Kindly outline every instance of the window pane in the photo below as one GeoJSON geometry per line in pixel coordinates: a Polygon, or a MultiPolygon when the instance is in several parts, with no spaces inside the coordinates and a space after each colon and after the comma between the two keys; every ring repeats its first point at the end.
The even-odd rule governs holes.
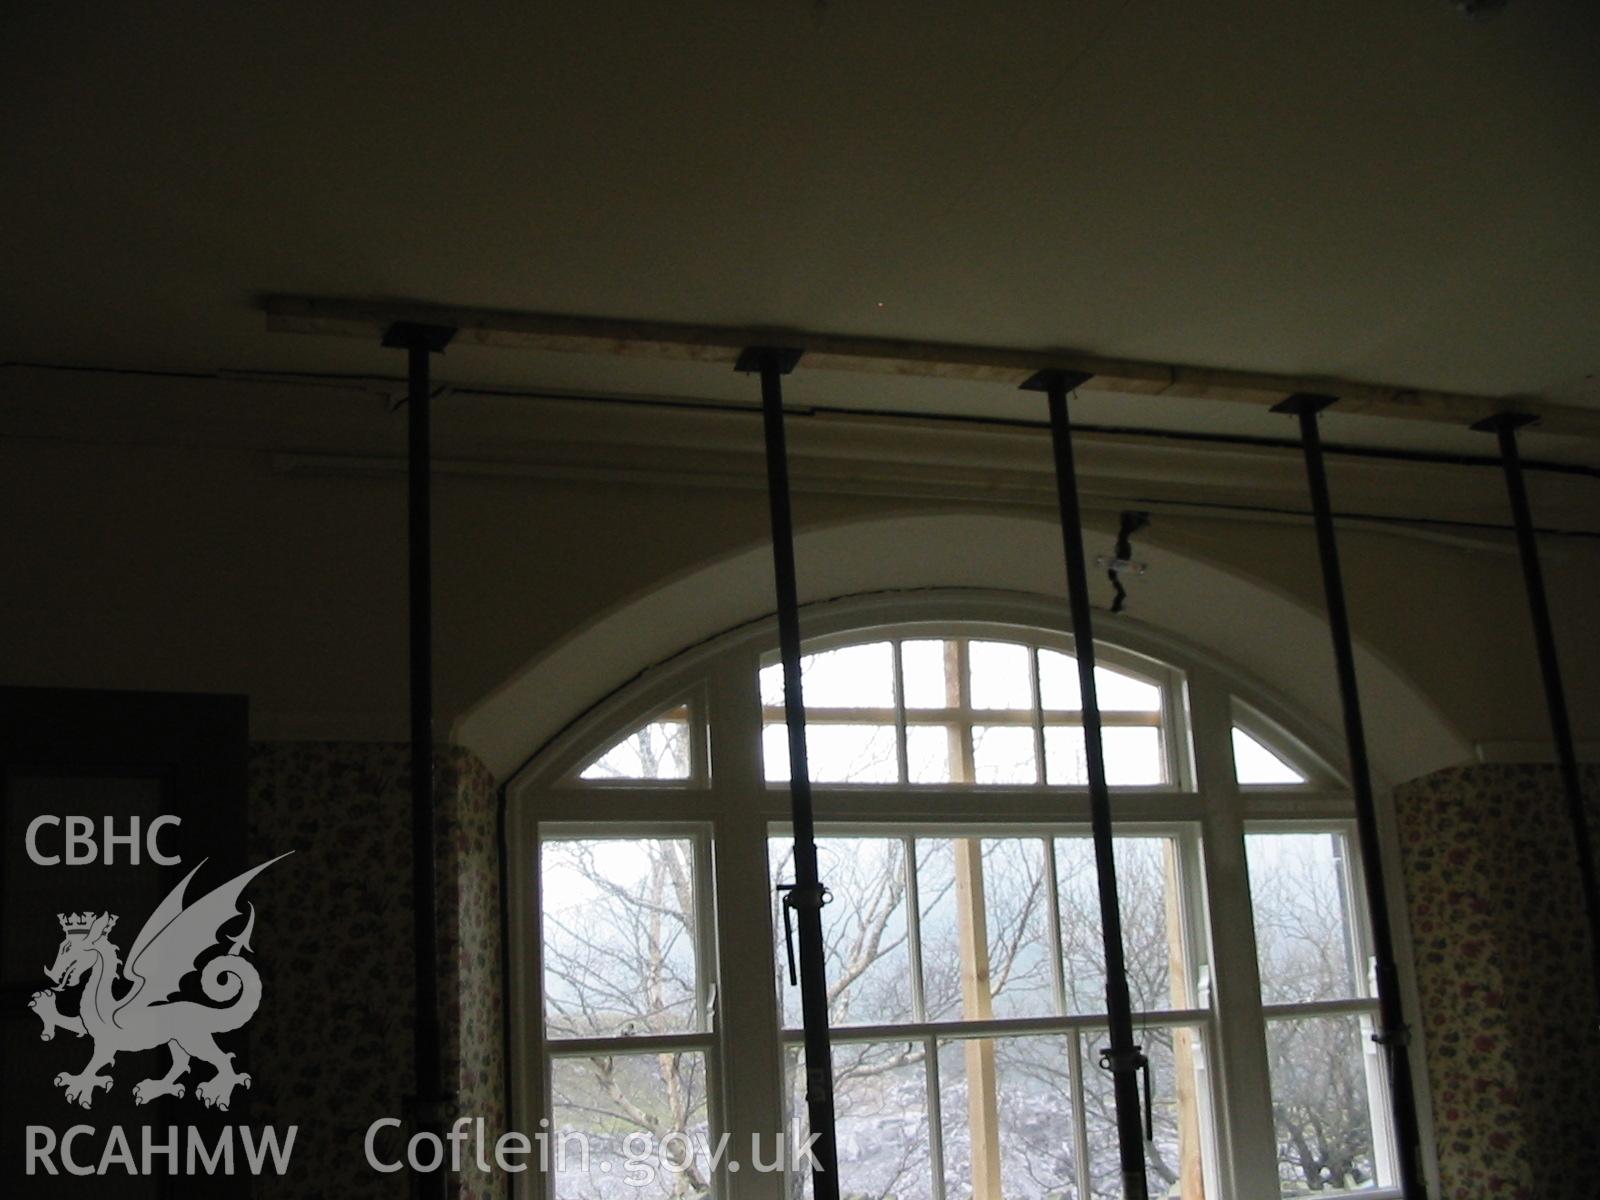
{"type": "Polygon", "coordinates": [[[1241,784],[1300,784],[1305,782],[1305,777],[1256,739],[1238,727],[1232,729],[1232,745],[1237,781],[1241,784]]]}
{"type": "MultiPolygon", "coordinates": [[[[855,645],[804,656],[801,661],[802,689],[807,708],[892,708],[894,704],[893,688],[894,684],[892,648],[888,641],[855,645]]],[[[771,707],[784,705],[782,668],[779,662],[760,670],[760,685],[763,705],[771,707]]]]}
{"type": "Polygon", "coordinates": [[[1055,650],[1039,649],[1038,662],[1041,698],[1045,710],[1081,711],[1081,699],[1076,658],[1055,650]]]}
{"type": "Polygon", "coordinates": [[[942,838],[918,838],[915,843],[921,941],[926,1016],[928,1020],[961,1019],[963,1008],[963,980],[958,898],[956,891],[955,840],[942,838]]]}
{"type": "Polygon", "coordinates": [[[687,710],[680,706],[643,725],[610,747],[581,771],[580,778],[587,780],[619,779],[630,780],[688,780],[691,768],[690,747],[690,728],[687,710]]]}
{"type": "Polygon", "coordinates": [[[1054,838],[1061,945],[1068,1012],[1076,1014],[1105,1012],[1104,958],[1094,853],[1091,840],[1086,837],[1054,838]]]}
{"type": "Polygon", "coordinates": [[[1052,1015],[1057,1011],[1049,937],[1049,914],[1046,849],[1048,844],[1043,838],[986,838],[981,841],[981,866],[987,934],[987,970],[993,1017],[1006,1018],[1052,1015]]]}
{"type": "Polygon", "coordinates": [[[1022,785],[1038,783],[1038,779],[1033,728],[1028,726],[973,726],[972,731],[974,781],[979,784],[998,785],[1022,785]]]}
{"type": "MultiPolygon", "coordinates": [[[[818,839],[819,874],[834,898],[822,911],[827,976],[833,995],[830,1005],[830,1022],[835,1025],[892,1023],[913,1020],[912,985],[907,920],[904,842],[897,838],[850,838],[826,837],[818,839]]],[[[784,1024],[792,1029],[801,1027],[800,990],[789,984],[782,911],[774,901],[774,939],[784,1024]]],[[[793,882],[792,838],[774,836],[769,845],[773,884],[793,882]]]]}
{"type": "Polygon", "coordinates": [[[551,1077],[553,1100],[549,1148],[555,1197],[576,1200],[621,1200],[625,1197],[671,1198],[709,1195],[711,1177],[707,1151],[712,1142],[707,1120],[704,1055],[698,1051],[660,1054],[591,1056],[553,1059],[551,1077]]]}
{"type": "Polygon", "coordinates": [[[1371,1085],[1380,1078],[1360,1016],[1269,1020],[1267,1037],[1281,1186],[1283,1196],[1324,1195],[1331,1191],[1371,1188],[1377,1185],[1371,1085]]]}
{"type": "Polygon", "coordinates": [[[1020,644],[974,640],[968,643],[972,707],[978,709],[1013,709],[1028,710],[1033,708],[1033,691],[1029,668],[1029,649],[1020,644]]]}
{"type": "MultiPolygon", "coordinates": [[[[844,1196],[907,1200],[930,1200],[934,1194],[929,1147],[928,1102],[924,1043],[907,1042],[836,1045],[832,1048],[840,1192],[844,1196]]],[[[793,1046],[787,1050],[788,1098],[791,1128],[798,1130],[796,1144],[803,1144],[808,1131],[802,1049],[793,1046]]],[[[791,1197],[813,1195],[808,1169],[791,1178],[791,1197]]]]}
{"type": "Polygon", "coordinates": [[[939,640],[916,640],[902,642],[901,653],[905,704],[908,709],[952,708],[945,671],[947,643],[939,640]]]}
{"type": "Polygon", "coordinates": [[[939,1050],[939,1083],[946,1196],[951,1200],[990,1196],[1036,1200],[1074,1200],[1078,1198],[1069,1057],[1066,1036],[941,1042],[939,1050]],[[998,1147],[998,1155],[973,1160],[973,1145],[998,1147]]]}
{"type": "Polygon", "coordinates": [[[925,1005],[929,1020],[1009,1018],[1050,1015],[1056,1011],[1053,967],[1050,959],[1048,897],[1044,840],[1039,838],[926,838],[916,840],[925,1005]],[[981,889],[981,910],[972,901],[981,889]]]}
{"type": "Polygon", "coordinates": [[[1154,786],[1165,782],[1166,775],[1161,734],[1158,729],[1146,726],[1107,726],[1102,728],[1102,744],[1105,757],[1107,779],[1109,786],[1154,786]]]}
{"type": "MultiPolygon", "coordinates": [[[[897,732],[894,726],[808,723],[806,741],[810,778],[816,783],[893,783],[899,780],[897,732]]],[[[781,723],[769,723],[763,730],[763,744],[765,777],[768,782],[781,782],[790,779],[789,753],[787,727],[781,723]]]]}
{"type": "Polygon", "coordinates": [[[1087,786],[1088,772],[1083,727],[1074,725],[1047,725],[1044,730],[1047,783],[1057,786],[1087,786]]]}
{"type": "Polygon", "coordinates": [[[960,735],[955,727],[909,725],[906,730],[907,742],[907,761],[909,782],[927,784],[951,782],[951,739],[960,735]]]}
{"type": "Polygon", "coordinates": [[[1095,674],[1097,699],[1102,712],[1159,712],[1161,708],[1161,693],[1158,687],[1106,667],[1097,666],[1095,674]]]}
{"type": "Polygon", "coordinates": [[[1186,958],[1181,916],[1182,900],[1176,841],[1167,838],[1129,837],[1114,839],[1120,913],[1123,925],[1124,954],[1132,1006],[1144,1010],[1191,1007],[1195,1001],[1187,984],[1186,958]]]}
{"type": "Polygon", "coordinates": [[[1247,834],[1247,861],[1263,1001],[1270,1004],[1346,998],[1360,995],[1361,973],[1355,969],[1355,941],[1350,914],[1347,844],[1343,834],[1322,832],[1298,834],[1247,834]]]}
{"type": "MultiPolygon", "coordinates": [[[[1146,1165],[1150,1196],[1201,1200],[1205,1195],[1204,1179],[1209,1151],[1205,1131],[1210,1126],[1200,1074],[1204,1048],[1199,1030],[1191,1027],[1135,1029],[1135,1040],[1150,1059],[1154,1138],[1146,1143],[1146,1165]]],[[[1092,1197],[1123,1197],[1111,1073],[1098,1067],[1100,1051],[1110,1043],[1105,1030],[1090,1030],[1081,1035],[1086,1123],[1092,1197]]]]}
{"type": "MultiPolygon", "coordinates": [[[[1177,841],[1161,837],[1118,837],[1113,843],[1130,999],[1135,1011],[1193,1007],[1195,1001],[1181,918],[1181,880],[1177,841]]],[[[1060,931],[1068,1006],[1071,1013],[1100,1013],[1106,1011],[1104,957],[1094,847],[1089,836],[1054,838],[1060,913],[1060,931]]]]}
{"type": "Polygon", "coordinates": [[[687,839],[591,839],[542,842],[540,883],[544,956],[543,970],[546,1025],[550,1037],[650,1034],[690,1031],[699,1028],[694,901],[696,885],[692,843],[687,839]]]}
{"type": "MultiPolygon", "coordinates": [[[[1095,674],[1097,700],[1102,711],[1131,712],[1159,712],[1161,708],[1161,692],[1159,687],[1104,666],[1097,666],[1095,674]]],[[[1042,648],[1038,653],[1041,699],[1046,710],[1081,712],[1082,704],[1076,657],[1042,648]]]]}
{"type": "MultiPolygon", "coordinates": [[[[1166,782],[1166,766],[1162,734],[1159,729],[1145,726],[1102,726],[1102,740],[1108,786],[1156,786],[1166,782]]],[[[1044,731],[1048,783],[1057,786],[1086,786],[1089,781],[1083,728],[1077,725],[1047,725],[1044,731]]]]}

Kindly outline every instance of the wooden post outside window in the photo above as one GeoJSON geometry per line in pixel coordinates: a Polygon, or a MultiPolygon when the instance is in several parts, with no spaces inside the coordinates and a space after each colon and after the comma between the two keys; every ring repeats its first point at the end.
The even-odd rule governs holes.
{"type": "MultiPolygon", "coordinates": [[[[1173,1031],[1173,1060],[1177,1105],[1179,1195],[1185,1200],[1205,1200],[1195,1065],[1195,1031],[1184,1026],[1173,1031]]],[[[1193,995],[1184,952],[1180,868],[1177,842],[1163,838],[1164,885],[1169,959],[1170,1003],[1173,1008],[1193,1007],[1193,995]]]]}
{"type": "MultiPolygon", "coordinates": [[[[993,1017],[981,838],[959,838],[954,843],[955,876],[964,1020],[987,1020],[993,1017]]],[[[973,1200],[1002,1200],[995,1042],[990,1038],[968,1040],[965,1045],[973,1200]]],[[[970,708],[971,695],[966,641],[952,640],[945,643],[946,704],[964,715],[970,708]]],[[[972,728],[964,717],[950,729],[951,780],[961,783],[974,782],[972,728]]]]}

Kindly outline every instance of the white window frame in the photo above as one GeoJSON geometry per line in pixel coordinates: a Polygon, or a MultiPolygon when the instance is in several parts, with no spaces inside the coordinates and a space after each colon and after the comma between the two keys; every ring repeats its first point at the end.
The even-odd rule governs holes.
{"type": "MultiPolygon", "coordinates": [[[[774,655],[774,619],[739,628],[657,666],[573,721],[509,783],[506,821],[512,1098],[511,1128],[534,1133],[549,1110],[548,1054],[543,1033],[537,866],[540,826],[646,837],[653,830],[705,829],[713,871],[699,893],[710,917],[700,922],[720,982],[709,1031],[708,1106],[715,1136],[727,1131],[731,1155],[747,1152],[749,1134],[783,1128],[784,1037],[772,972],[749,964],[773,962],[767,851],[767,831],[790,820],[787,786],[765,783],[761,761],[762,709],[757,672],[774,655]],[[575,777],[587,760],[660,710],[687,700],[704,767],[685,782],[583,781],[575,777]]],[[[1278,1176],[1257,962],[1243,843],[1246,829],[1344,830],[1354,820],[1351,796],[1328,764],[1340,757],[1338,738],[1282,701],[1271,689],[1200,649],[1125,617],[1103,625],[1096,659],[1163,682],[1172,785],[1113,789],[1113,827],[1130,832],[1181,832],[1185,870],[1204,883],[1184,897],[1192,947],[1209,968],[1210,1008],[1203,1027],[1214,1124],[1217,1196],[1277,1196],[1278,1176]],[[1309,774],[1303,785],[1240,787],[1234,779],[1231,736],[1236,721],[1309,774]]],[[[962,826],[996,832],[1082,829],[1089,823],[1087,790],[1078,786],[813,785],[819,827],[911,833],[962,826]]],[[[801,614],[806,651],[885,637],[968,636],[1028,642],[1072,652],[1063,602],[1011,593],[947,590],[852,597],[807,607],[801,614]]],[[[718,1172],[717,1192],[724,1200],[787,1198],[783,1175],[718,1172]]],[[[1416,1011],[1409,935],[1397,910],[1394,931],[1409,1011],[1416,1011]]],[[[1392,814],[1385,810],[1380,829],[1391,895],[1400,895],[1392,814]]],[[[518,1200],[541,1200],[551,1192],[536,1170],[512,1177],[518,1200]]],[[[1426,1154],[1433,1155],[1426,1079],[1416,1078],[1426,1154]]],[[[1353,882],[1363,868],[1354,835],[1348,838],[1353,882]]],[[[1374,1200],[1400,1196],[1396,1188],[1360,1191],[1374,1200]]],[[[1414,1036],[1413,1062],[1424,1061],[1414,1036]]],[[[1367,1012],[1375,1001],[1351,1001],[1367,1012]]]]}
{"type": "MultiPolygon", "coordinates": [[[[1018,1036],[1059,1036],[1067,1039],[1075,1138],[1075,1159],[1081,1194],[1085,1196],[1089,1167],[1083,1124],[1084,1100],[1080,1083],[1086,1069],[1095,1069],[1077,1037],[1084,1030],[1105,1030],[1108,1018],[1104,1013],[1066,1014],[1063,958],[1058,945],[1060,913],[1054,849],[1046,857],[1049,904],[1047,920],[1052,949],[1052,972],[1060,1013],[1034,1017],[996,1017],[985,1020],[919,1018],[890,1024],[837,1026],[829,1031],[833,1044],[921,1041],[925,1046],[932,1160],[937,1163],[942,1135],[930,1116],[939,1103],[938,1043],[975,1038],[1018,1036]]],[[[893,837],[912,842],[920,838],[1001,837],[1045,840],[1093,837],[1090,825],[987,820],[912,826],[905,822],[831,820],[816,827],[817,837],[893,837]]],[[[1116,835],[1170,839],[1177,846],[1179,869],[1184,886],[1180,899],[1181,934],[1192,974],[1198,977],[1208,969],[1204,898],[1199,887],[1190,886],[1200,870],[1199,829],[1190,822],[1139,822],[1136,831],[1116,835]]],[[[1197,1028],[1205,1046],[1213,1017],[1196,996],[1196,1005],[1186,1008],[1133,1009],[1135,1036],[1147,1028],[1197,1028]]],[[[920,1005],[922,983],[918,940],[912,940],[912,989],[920,1005]]],[[[1208,1132],[1220,1099],[1209,1088],[1201,1106],[1201,1119],[1208,1132]]],[[[803,1048],[804,1030],[794,1026],[780,1026],[785,1049],[803,1048]]],[[[913,929],[921,923],[914,890],[907,898],[907,922],[913,929]]],[[[1215,1160],[1208,1156],[1206,1187],[1215,1195],[1219,1186],[1215,1160]]],[[[946,1200],[941,1168],[933,1171],[933,1200],[946,1200]]],[[[776,820],[769,825],[769,837],[793,836],[790,824],[776,820]]]]}
{"type": "MultiPolygon", "coordinates": [[[[1396,1178],[1395,1164],[1397,1152],[1384,1068],[1377,1045],[1369,1040],[1378,1027],[1379,1011],[1374,970],[1372,927],[1364,900],[1364,879],[1355,820],[1323,821],[1293,821],[1281,819],[1245,821],[1245,836],[1281,834],[1340,834],[1344,840],[1346,919],[1352,942],[1355,994],[1349,997],[1295,1002],[1262,1003],[1263,1022],[1301,1018],[1358,1016],[1363,1036],[1363,1055],[1374,1135],[1374,1165],[1379,1178],[1396,1178]]],[[[1398,1187],[1361,1189],[1359,1196],[1402,1196],[1398,1187]]]]}
{"type": "MultiPolygon", "coordinates": [[[[705,1056],[706,1102],[713,1143],[723,1123],[722,1090],[711,1083],[722,1075],[721,1045],[715,1033],[720,986],[716,931],[712,858],[712,827],[707,822],[631,822],[622,824],[594,820],[540,822],[531,867],[536,889],[544,846],[553,841],[670,839],[690,842],[694,867],[694,937],[696,953],[696,1013],[699,1030],[651,1035],[599,1035],[583,1037],[540,1037],[543,1115],[554,1112],[552,1064],[558,1058],[597,1055],[630,1055],[677,1051],[698,1052],[705,1056]]],[[[543,992],[540,988],[538,1022],[543,1027],[543,992]]]]}

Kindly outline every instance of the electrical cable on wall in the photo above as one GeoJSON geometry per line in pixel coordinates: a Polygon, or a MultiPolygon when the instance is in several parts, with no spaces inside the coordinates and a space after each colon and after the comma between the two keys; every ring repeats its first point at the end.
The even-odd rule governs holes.
{"type": "Polygon", "coordinates": [[[1124,510],[1121,514],[1121,522],[1112,557],[1108,559],[1102,556],[1096,559],[1097,564],[1107,567],[1107,576],[1114,590],[1114,596],[1110,610],[1111,614],[1120,614],[1124,608],[1127,594],[1121,579],[1122,574],[1143,575],[1147,569],[1147,564],[1133,561],[1132,535],[1151,525],[1151,517],[1149,511],[1137,510],[1124,510]]]}

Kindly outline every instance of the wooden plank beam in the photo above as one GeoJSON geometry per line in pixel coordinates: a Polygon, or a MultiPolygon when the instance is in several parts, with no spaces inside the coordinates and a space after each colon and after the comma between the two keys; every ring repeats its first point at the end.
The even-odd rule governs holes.
{"type": "MultiPolygon", "coordinates": [[[[981,838],[958,838],[954,843],[957,919],[962,988],[962,1015],[965,1020],[990,1020],[993,1012],[981,838]]],[[[1003,1200],[996,1055],[996,1044],[991,1038],[969,1039],[964,1047],[968,1100],[972,1200],[1003,1200]]],[[[971,707],[968,643],[962,638],[944,642],[946,704],[950,708],[967,712],[971,707]]],[[[975,782],[971,723],[963,722],[950,727],[952,780],[962,783],[975,782]]]]}
{"type": "MultiPolygon", "coordinates": [[[[993,1015],[981,838],[955,839],[955,873],[964,1019],[989,1020],[993,1015]]],[[[964,1042],[970,1139],[971,1189],[973,1200],[1003,1200],[996,1055],[996,1043],[990,1038],[978,1038],[964,1042]]]]}
{"type": "MultiPolygon", "coordinates": [[[[1199,1098],[1196,1085],[1196,1033],[1187,1026],[1173,1030],[1173,1065],[1177,1106],[1179,1194],[1185,1200],[1205,1200],[1205,1194],[1199,1123],[1199,1098]]],[[[1183,938],[1182,891],[1176,840],[1162,838],[1165,909],[1168,943],[1170,1002],[1173,1008],[1188,1008],[1194,1005],[1183,938]]]]}
{"type": "Polygon", "coordinates": [[[779,344],[804,350],[804,369],[920,376],[1015,385],[1040,370],[1059,369],[1093,374],[1092,390],[1132,395],[1205,399],[1269,407],[1301,391],[1336,396],[1339,412],[1465,427],[1508,410],[1537,417],[1540,432],[1600,439],[1600,411],[1526,397],[1502,397],[1422,390],[1361,382],[1146,362],[1088,355],[1065,349],[1025,349],[865,337],[764,328],[715,326],[454,307],[402,300],[358,300],[268,294],[260,300],[269,331],[358,337],[375,343],[396,320],[456,328],[454,344],[700,362],[732,366],[741,350],[751,345],[779,344]]]}

